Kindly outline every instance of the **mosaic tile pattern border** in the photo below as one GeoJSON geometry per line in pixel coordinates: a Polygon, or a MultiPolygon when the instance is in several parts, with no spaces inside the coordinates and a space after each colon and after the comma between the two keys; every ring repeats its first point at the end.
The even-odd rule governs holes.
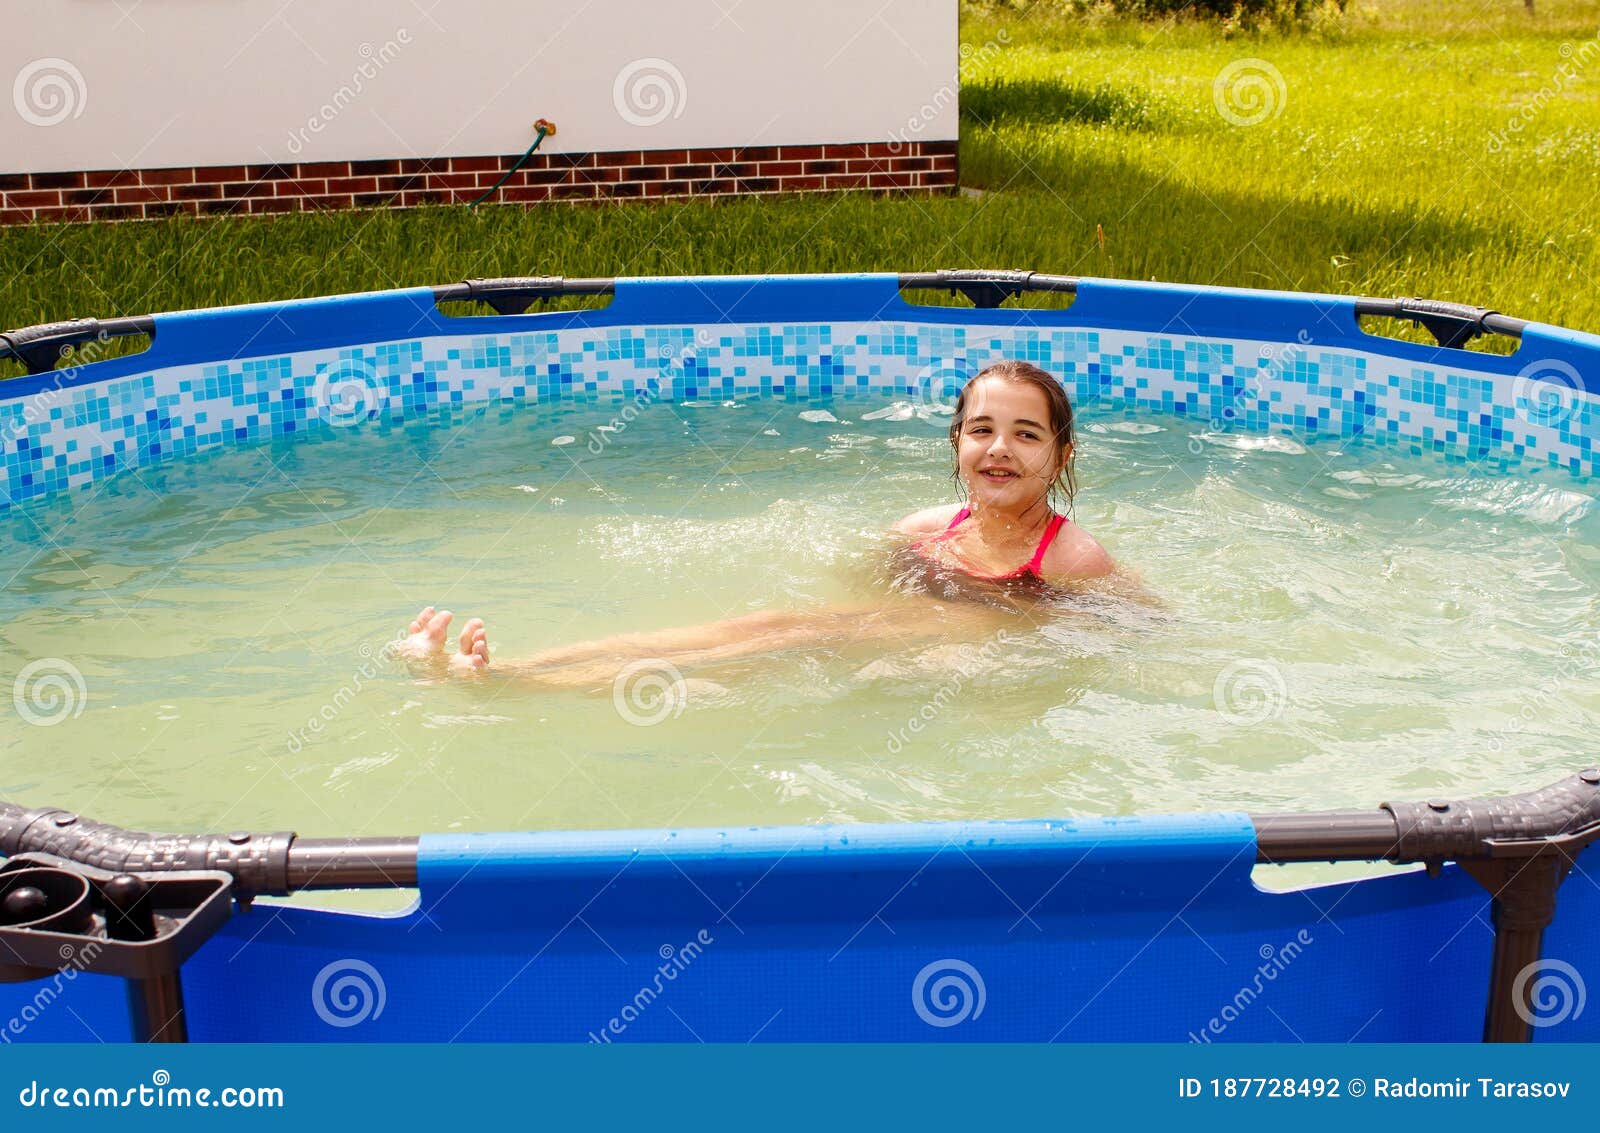
{"type": "Polygon", "coordinates": [[[0,402],[0,507],[97,482],[117,472],[212,448],[422,413],[438,407],[483,402],[655,398],[908,399],[916,403],[946,400],[985,363],[1010,356],[1030,360],[1064,379],[1086,422],[1097,413],[1138,409],[1187,417],[1212,429],[1346,438],[1354,436],[1472,461],[1535,459],[1584,477],[1600,474],[1593,442],[1600,414],[1593,397],[1574,392],[1559,372],[1514,378],[1419,365],[1370,353],[1244,340],[1205,339],[1122,331],[869,322],[858,323],[588,328],[411,340],[175,368],[0,402]]]}

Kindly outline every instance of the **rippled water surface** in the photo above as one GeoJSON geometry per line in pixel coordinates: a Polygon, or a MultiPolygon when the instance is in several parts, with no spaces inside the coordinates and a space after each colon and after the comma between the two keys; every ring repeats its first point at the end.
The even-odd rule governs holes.
{"type": "Polygon", "coordinates": [[[442,681],[385,661],[383,645],[425,603],[487,619],[497,656],[748,613],[883,601],[884,529],[908,510],[953,499],[943,424],[851,402],[802,418],[803,405],[650,404],[625,421],[616,406],[494,408],[227,452],[122,476],[96,490],[0,513],[0,649],[8,698],[0,738],[0,797],[68,807],[129,826],[162,829],[288,828],[311,834],[792,823],[1369,806],[1385,798],[1527,790],[1594,760],[1598,544],[1591,487],[1532,465],[1508,475],[1366,445],[1218,435],[1183,420],[1082,410],[1077,519],[1164,600],[1164,611],[1100,601],[1073,604],[1007,635],[811,650],[685,672],[681,702],[648,685],[549,691],[501,678],[442,681]]]}

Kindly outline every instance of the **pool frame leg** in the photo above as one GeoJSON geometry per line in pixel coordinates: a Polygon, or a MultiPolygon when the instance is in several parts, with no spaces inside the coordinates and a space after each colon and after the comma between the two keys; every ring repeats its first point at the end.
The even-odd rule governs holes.
{"type": "Polygon", "coordinates": [[[1491,894],[1493,900],[1491,918],[1495,933],[1487,995],[1483,1041],[1487,1043],[1525,1043],[1531,1041],[1534,980],[1521,976],[1541,960],[1544,931],[1555,917],[1557,892],[1574,863],[1558,846],[1546,851],[1523,857],[1460,862],[1461,867],[1491,894]]]}
{"type": "Polygon", "coordinates": [[[141,1043],[188,1043],[181,978],[178,970],[144,979],[127,980],[127,994],[133,1041],[141,1043]]]}

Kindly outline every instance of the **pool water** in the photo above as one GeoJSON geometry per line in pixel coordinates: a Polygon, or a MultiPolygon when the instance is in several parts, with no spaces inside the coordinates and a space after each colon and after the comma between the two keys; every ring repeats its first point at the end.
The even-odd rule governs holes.
{"type": "Polygon", "coordinates": [[[1068,602],[1007,634],[805,650],[588,689],[544,689],[501,677],[442,680],[392,659],[383,646],[425,604],[487,619],[496,656],[763,611],[909,600],[887,593],[883,531],[906,511],[954,499],[944,418],[881,402],[813,406],[755,401],[473,408],[397,423],[369,423],[126,473],[90,490],[0,512],[0,638],[7,722],[0,734],[0,798],[68,807],[136,829],[295,829],[307,835],[873,821],[1372,806],[1384,798],[1528,790],[1587,762],[1600,695],[1600,536],[1590,486],[1533,465],[1508,474],[1362,443],[1211,433],[1203,423],[1081,407],[1076,519],[1163,599],[1160,610],[1096,596],[1068,602]]]}

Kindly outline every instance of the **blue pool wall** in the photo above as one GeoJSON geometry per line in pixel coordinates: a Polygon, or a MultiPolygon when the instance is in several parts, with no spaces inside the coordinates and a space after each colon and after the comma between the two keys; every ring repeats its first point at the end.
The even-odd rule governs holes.
{"type": "MultiPolygon", "coordinates": [[[[188,1024],[194,1041],[1028,1041],[1318,1042],[1478,1041],[1492,942],[1487,894],[1453,866],[1436,878],[1415,872],[1289,892],[1263,892],[1252,881],[1255,841],[1247,816],[1236,814],[1039,822],[985,822],[750,829],[426,836],[421,844],[418,903],[398,916],[371,916],[259,903],[212,939],[185,967],[188,1024]]],[[[119,981],[80,975],[14,1041],[112,1041],[129,1037],[119,981]]],[[[1600,896],[1580,869],[1563,888],[1545,956],[1585,968],[1600,926],[1600,896]]],[[[1535,1041],[1600,1040],[1600,1012],[1582,1011],[1534,1033],[1535,1041]]],[[[0,986],[0,1033],[32,994],[39,985],[0,986]]]]}
{"type": "Polygon", "coordinates": [[[1067,311],[933,307],[907,304],[892,274],[830,276],[619,279],[610,304],[597,310],[455,318],[441,313],[427,288],[155,315],[151,348],[143,353],[0,383],[0,507],[97,482],[122,471],[213,448],[335,428],[357,417],[405,418],[441,407],[495,402],[638,398],[774,398],[814,401],[947,395],[990,360],[1023,357],[1060,376],[1086,414],[1139,409],[1185,416],[1217,428],[1371,440],[1473,461],[1534,459],[1586,477],[1600,471],[1593,442],[1600,385],[1600,337],[1531,323],[1512,356],[1426,346],[1364,334],[1349,297],[1085,279],[1067,311]]]}

